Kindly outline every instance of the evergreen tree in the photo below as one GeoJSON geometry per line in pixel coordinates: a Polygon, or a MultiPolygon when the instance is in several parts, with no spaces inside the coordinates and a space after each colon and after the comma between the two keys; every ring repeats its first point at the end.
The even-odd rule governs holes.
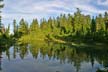
{"type": "Polygon", "coordinates": [[[96,32],[96,22],[94,18],[94,16],[91,22],[91,32],[94,33],[96,32]]]}
{"type": "Polygon", "coordinates": [[[17,38],[19,37],[18,29],[18,25],[16,24],[16,20],[13,20],[13,27],[14,37],[17,38]]]}
{"type": "Polygon", "coordinates": [[[28,34],[28,26],[27,22],[23,21],[25,20],[23,19],[22,18],[20,22],[19,25],[20,23],[18,31],[20,35],[21,37],[21,35],[25,35],[28,34]]]}
{"type": "Polygon", "coordinates": [[[71,34],[74,30],[74,23],[73,18],[71,14],[68,14],[67,21],[67,32],[71,34]]]}
{"type": "Polygon", "coordinates": [[[105,25],[105,29],[108,33],[108,13],[106,11],[104,17],[105,25]]]}
{"type": "Polygon", "coordinates": [[[75,30],[76,33],[80,33],[82,27],[81,20],[82,19],[81,16],[81,12],[79,8],[77,8],[77,12],[74,13],[74,18],[75,30]]]}
{"type": "Polygon", "coordinates": [[[6,30],[5,34],[8,39],[10,35],[9,36],[10,32],[10,24],[9,24],[7,29],[6,30]]]}
{"type": "Polygon", "coordinates": [[[14,30],[14,36],[17,31],[16,20],[13,20],[13,24],[14,28],[13,26],[14,30]]]}
{"type": "Polygon", "coordinates": [[[103,19],[101,14],[99,14],[99,15],[96,19],[96,31],[105,30],[105,28],[104,19],[103,19]]]}
{"type": "Polygon", "coordinates": [[[48,25],[46,20],[44,19],[42,19],[40,24],[40,28],[42,32],[46,35],[48,31],[47,29],[48,25]]]}
{"type": "Polygon", "coordinates": [[[30,26],[30,32],[37,32],[39,28],[38,20],[37,19],[33,19],[33,20],[30,26]]]}

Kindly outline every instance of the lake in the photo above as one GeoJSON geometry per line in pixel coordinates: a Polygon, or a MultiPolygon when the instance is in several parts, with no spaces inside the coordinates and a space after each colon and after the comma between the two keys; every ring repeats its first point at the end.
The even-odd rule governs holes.
{"type": "Polygon", "coordinates": [[[36,43],[26,44],[15,44],[9,47],[0,48],[0,72],[96,72],[97,69],[101,67],[105,67],[108,63],[108,48],[107,46],[103,46],[85,47],[78,47],[70,45],[63,44],[59,44],[51,42],[47,43],[48,42],[34,42],[36,43]]]}

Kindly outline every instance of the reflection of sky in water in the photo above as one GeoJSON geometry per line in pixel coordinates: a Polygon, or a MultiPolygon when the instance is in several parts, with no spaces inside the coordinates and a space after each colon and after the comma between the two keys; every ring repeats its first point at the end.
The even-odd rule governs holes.
{"type": "MultiPolygon", "coordinates": [[[[17,53],[17,55],[15,59],[13,57],[13,47],[11,47],[10,50],[10,60],[8,60],[6,55],[4,52],[2,56],[3,57],[2,62],[2,70],[5,72],[54,72],[58,71],[63,72],[76,72],[76,67],[74,66],[74,62],[70,63],[67,62],[67,60],[65,60],[65,63],[61,63],[60,60],[52,57],[49,59],[48,55],[45,55],[43,60],[43,57],[39,51],[37,58],[38,59],[34,59],[32,56],[32,54],[30,54],[30,51],[27,55],[23,60],[19,57],[19,53],[17,53]]],[[[97,61],[94,61],[94,66],[92,67],[91,63],[86,61],[82,61],[84,62],[81,62],[81,65],[79,69],[79,72],[95,72],[98,67],[101,66],[97,61]]]]}

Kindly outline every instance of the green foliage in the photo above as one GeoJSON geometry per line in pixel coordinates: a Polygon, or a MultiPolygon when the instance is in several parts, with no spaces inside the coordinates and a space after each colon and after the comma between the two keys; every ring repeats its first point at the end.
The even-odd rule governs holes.
{"type": "Polygon", "coordinates": [[[51,17],[47,20],[43,18],[39,23],[37,19],[33,19],[32,24],[31,22],[30,26],[26,23],[27,22],[22,19],[17,27],[15,19],[13,23],[14,27],[14,31],[15,37],[17,34],[19,38],[22,38],[19,40],[27,39],[27,38],[31,40],[31,41],[34,40],[46,40],[46,39],[50,40],[54,40],[59,41],[55,39],[60,39],[66,41],[71,41],[69,42],[76,41],[74,40],[81,42],[79,41],[84,41],[84,42],[88,41],[92,42],[90,41],[107,42],[108,42],[108,15],[106,11],[104,17],[100,14],[95,18],[91,18],[90,15],[86,15],[82,14],[79,8],[77,8],[77,11],[73,14],[75,15],[67,14],[69,15],[63,14],[62,14],[56,18],[51,18],[51,17]]]}
{"type": "Polygon", "coordinates": [[[27,22],[24,21],[24,19],[21,19],[20,23],[18,24],[20,24],[18,29],[19,35],[24,35],[28,34],[28,26],[27,22]]]}
{"type": "Polygon", "coordinates": [[[96,22],[94,18],[93,18],[91,22],[91,31],[92,33],[96,32],[96,22]]]}
{"type": "Polygon", "coordinates": [[[30,32],[33,32],[38,31],[39,27],[39,25],[37,19],[34,19],[31,24],[30,27],[30,32]]]}

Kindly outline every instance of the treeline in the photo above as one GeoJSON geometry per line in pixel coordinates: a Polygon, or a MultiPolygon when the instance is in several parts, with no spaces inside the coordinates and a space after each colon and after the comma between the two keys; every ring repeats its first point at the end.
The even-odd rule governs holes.
{"type": "Polygon", "coordinates": [[[23,37],[23,39],[29,37],[29,39],[38,39],[38,38],[42,39],[46,39],[51,40],[60,39],[66,41],[71,41],[69,42],[76,41],[93,41],[108,42],[108,14],[106,11],[104,15],[104,16],[101,14],[97,15],[99,16],[94,17],[90,17],[90,15],[86,15],[82,14],[81,13],[80,9],[77,8],[77,11],[73,14],[75,15],[67,14],[69,15],[63,14],[62,14],[59,16],[55,18],[51,18],[51,17],[47,20],[43,18],[39,23],[37,19],[33,19],[32,23],[30,24],[29,24],[23,19],[22,18],[20,22],[17,26],[16,20],[15,19],[13,23],[14,29],[14,36],[15,38],[19,38],[23,37]]]}

